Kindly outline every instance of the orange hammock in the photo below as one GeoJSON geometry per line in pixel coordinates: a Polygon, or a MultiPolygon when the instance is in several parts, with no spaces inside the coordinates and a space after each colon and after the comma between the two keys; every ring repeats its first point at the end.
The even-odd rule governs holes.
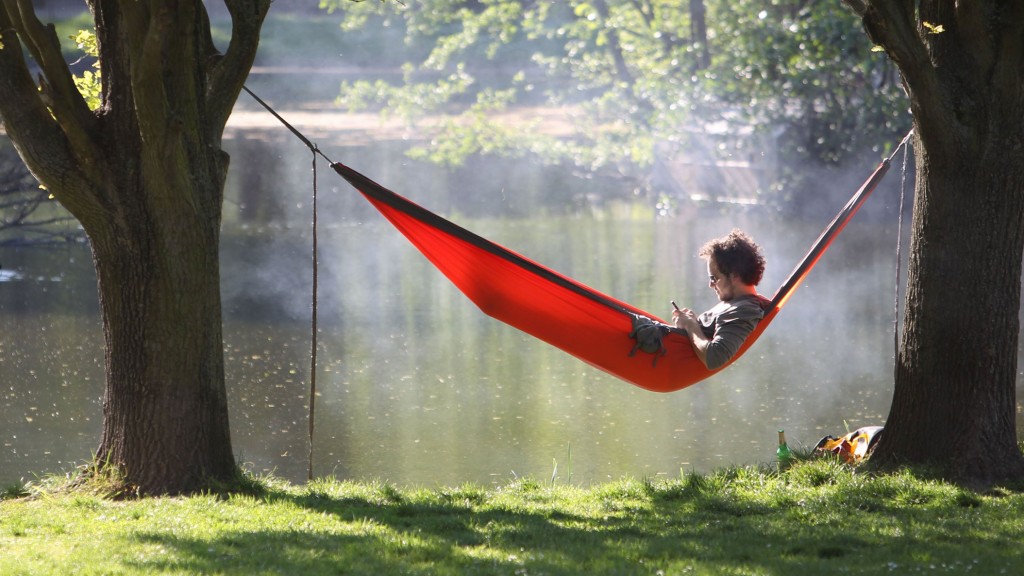
{"type": "MultiPolygon", "coordinates": [[[[597,291],[477,235],[385,188],[352,169],[339,163],[332,163],[332,168],[356,188],[444,274],[485,313],[563,350],[596,367],[644,389],[659,392],[677,391],[704,379],[725,367],[710,370],[698,359],[686,337],[655,316],[597,291]],[[652,349],[637,342],[635,326],[648,320],[653,322],[662,340],[652,349]]],[[[891,162],[891,156],[884,160],[822,233],[804,258],[775,294],[762,319],[729,364],[741,356],[765,330],[835,238],[881,181],[891,162]]]]}

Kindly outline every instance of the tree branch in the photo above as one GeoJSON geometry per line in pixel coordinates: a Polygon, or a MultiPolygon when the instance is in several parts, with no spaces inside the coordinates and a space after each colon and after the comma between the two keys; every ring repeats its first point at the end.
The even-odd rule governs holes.
{"type": "Polygon", "coordinates": [[[60,43],[52,24],[44,26],[34,14],[30,0],[4,0],[15,26],[26,43],[27,47],[40,66],[45,79],[41,84],[43,98],[71,141],[74,149],[91,150],[95,148],[89,137],[90,131],[95,122],[95,118],[74,82],[71,72],[64,60],[60,47],[60,43]],[[10,9],[12,4],[17,4],[17,13],[10,9]]]}
{"type": "MultiPolygon", "coordinates": [[[[929,138],[928,130],[954,130],[956,125],[950,102],[940,100],[947,92],[940,86],[949,81],[950,74],[957,74],[955,70],[940,70],[933,62],[930,46],[924,36],[924,27],[918,23],[918,16],[915,12],[916,0],[842,0],[861,17],[866,31],[871,40],[884,48],[891,59],[898,65],[904,80],[904,86],[910,96],[911,105],[920,137],[937,142],[941,140],[929,138]]],[[[934,8],[926,6],[921,9],[926,12],[934,8]]]]}
{"type": "MultiPolygon", "coordinates": [[[[615,70],[615,74],[620,80],[629,84],[633,84],[635,80],[623,56],[618,30],[612,26],[607,26],[607,31],[609,48],[613,61],[615,70]]],[[[602,22],[606,24],[610,19],[610,8],[605,0],[595,0],[593,4],[601,18],[602,22]]]]}
{"type": "Polygon", "coordinates": [[[868,0],[864,3],[860,0],[843,0],[851,6],[862,19],[866,32],[871,40],[884,48],[891,58],[899,64],[905,75],[915,77],[934,73],[928,54],[918,32],[918,25],[915,17],[913,0],[868,0]],[[863,10],[856,10],[859,5],[863,10]]]}
{"type": "Polygon", "coordinates": [[[229,46],[224,56],[219,58],[211,53],[210,67],[208,71],[207,111],[210,115],[211,129],[221,131],[225,125],[239,95],[255,59],[262,25],[270,6],[270,0],[224,0],[232,20],[232,35],[229,46]]]}
{"type": "MultiPolygon", "coordinates": [[[[49,188],[63,205],[80,218],[97,208],[94,196],[88,192],[89,175],[82,172],[67,135],[44,102],[24,60],[21,40],[23,33],[15,27],[12,13],[18,14],[20,23],[23,19],[15,0],[4,0],[0,5],[0,32],[3,36],[3,47],[0,51],[0,113],[6,130],[26,165],[35,177],[49,188]]],[[[20,7],[31,9],[30,5],[20,7]]]]}
{"type": "MultiPolygon", "coordinates": [[[[170,54],[165,49],[173,30],[174,15],[166,4],[156,3],[152,6],[145,2],[119,2],[118,6],[123,11],[125,32],[128,38],[128,54],[135,55],[130,60],[130,88],[134,104],[140,135],[143,141],[153,145],[163,146],[171,111],[168,104],[163,75],[170,54]]],[[[105,54],[101,51],[101,60],[105,54]]]]}

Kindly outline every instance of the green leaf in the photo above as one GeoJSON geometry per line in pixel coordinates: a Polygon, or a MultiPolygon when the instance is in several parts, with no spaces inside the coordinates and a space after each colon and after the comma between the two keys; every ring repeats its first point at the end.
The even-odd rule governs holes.
{"type": "Polygon", "coordinates": [[[77,88],[91,110],[95,110],[101,105],[101,94],[102,84],[99,70],[98,47],[95,32],[91,30],[79,30],[77,34],[69,38],[76,43],[78,48],[84,51],[87,55],[98,59],[93,64],[94,72],[86,70],[79,76],[74,76],[73,80],[77,88]]]}

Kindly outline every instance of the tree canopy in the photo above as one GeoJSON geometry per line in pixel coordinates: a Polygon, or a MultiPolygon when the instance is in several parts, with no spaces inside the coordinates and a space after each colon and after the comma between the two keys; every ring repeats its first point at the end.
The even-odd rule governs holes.
{"type": "MultiPolygon", "coordinates": [[[[332,8],[344,11],[346,28],[372,24],[404,29],[408,56],[400,84],[382,80],[345,83],[339,101],[352,108],[378,107],[383,113],[413,121],[425,115],[443,115],[447,120],[429,144],[413,153],[436,162],[458,164],[476,152],[516,155],[532,152],[551,162],[570,162],[589,169],[612,167],[637,179],[653,161],[656,148],[686,146],[692,134],[749,129],[772,135],[782,156],[780,164],[796,161],[835,165],[871,149],[876,161],[881,143],[890,143],[909,128],[906,102],[895,65],[866,38],[856,15],[838,2],[793,0],[769,3],[751,0],[572,0],[562,3],[508,0],[355,3],[327,0],[332,8]],[[484,121],[487,115],[537,107],[554,107],[571,120],[555,134],[546,133],[541,122],[499,123],[484,121]]],[[[736,140],[716,151],[722,160],[748,151],[736,140]]]]}

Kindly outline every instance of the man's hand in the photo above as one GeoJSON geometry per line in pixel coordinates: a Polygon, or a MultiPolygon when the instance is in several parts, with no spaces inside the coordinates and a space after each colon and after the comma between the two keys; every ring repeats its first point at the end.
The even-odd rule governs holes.
{"type": "Polygon", "coordinates": [[[678,308],[673,303],[674,307],[672,315],[673,324],[676,328],[684,330],[697,356],[706,367],[707,365],[707,348],[710,343],[708,339],[704,337],[703,332],[697,320],[697,315],[693,310],[686,308],[678,308]]]}
{"type": "Polygon", "coordinates": [[[673,323],[676,328],[682,329],[688,332],[695,332],[700,333],[701,331],[697,321],[696,313],[692,310],[687,308],[680,308],[676,307],[672,313],[672,317],[673,323]]]}

